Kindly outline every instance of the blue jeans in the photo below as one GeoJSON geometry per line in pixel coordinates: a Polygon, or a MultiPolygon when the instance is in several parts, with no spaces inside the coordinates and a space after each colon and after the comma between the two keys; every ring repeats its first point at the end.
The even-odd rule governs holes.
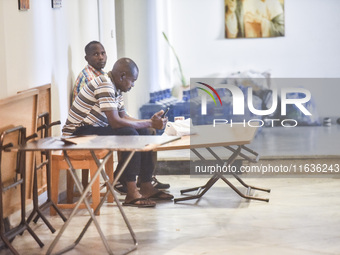
{"type": "MultiPolygon", "coordinates": [[[[136,152],[131,159],[120,179],[121,182],[132,182],[136,181],[136,175],[139,175],[140,181],[143,183],[152,181],[152,174],[155,167],[155,164],[153,160],[153,155],[151,151],[146,152],[136,152]]],[[[130,135],[150,135],[150,131],[146,128],[142,129],[136,129],[129,127],[118,128],[104,127],[95,127],[91,125],[86,125],[78,128],[72,135],[123,135],[121,136],[130,135]]],[[[115,175],[119,172],[123,164],[130,153],[131,152],[121,152],[121,156],[118,163],[117,170],[115,171],[115,175]]]]}

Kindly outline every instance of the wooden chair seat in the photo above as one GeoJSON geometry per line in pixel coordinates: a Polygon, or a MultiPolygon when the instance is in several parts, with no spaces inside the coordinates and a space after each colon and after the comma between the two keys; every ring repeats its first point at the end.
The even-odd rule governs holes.
{"type": "MultiPolygon", "coordinates": [[[[54,151],[51,156],[52,183],[51,187],[52,187],[51,193],[52,201],[56,204],[58,208],[65,209],[71,209],[75,207],[75,203],[73,201],[74,191],[73,193],[74,182],[68,171],[67,186],[67,200],[72,202],[67,204],[59,203],[58,204],[59,185],[59,180],[60,170],[65,170],[69,168],[67,163],[64,158],[62,151],[54,151]]],[[[91,153],[87,151],[69,151],[68,154],[71,160],[74,169],[89,170],[91,178],[96,172],[98,168],[95,162],[92,157],[91,153]]],[[[91,207],[94,209],[99,205],[100,201],[100,178],[98,177],[91,188],[91,192],[92,200],[91,207]]],[[[108,160],[105,166],[105,170],[111,182],[113,181],[113,155],[108,160]]],[[[95,152],[98,159],[103,159],[108,152],[107,150],[99,150],[95,152]]],[[[87,175],[83,175],[82,182],[84,187],[88,184],[87,175]]],[[[108,198],[108,202],[113,202],[113,196],[109,194],[108,198]]],[[[50,214],[55,216],[56,211],[51,207],[50,214]]],[[[85,204],[81,204],[79,208],[86,208],[85,204]]],[[[100,211],[96,214],[99,215],[100,211]]]]}

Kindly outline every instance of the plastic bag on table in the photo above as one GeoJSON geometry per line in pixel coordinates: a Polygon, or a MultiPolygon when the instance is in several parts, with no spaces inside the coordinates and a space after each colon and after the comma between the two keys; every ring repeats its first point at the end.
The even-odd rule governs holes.
{"type": "Polygon", "coordinates": [[[182,120],[177,120],[174,122],[168,122],[164,131],[163,135],[176,136],[181,136],[195,134],[196,132],[196,131],[192,124],[192,121],[189,117],[188,119],[182,120]]]}

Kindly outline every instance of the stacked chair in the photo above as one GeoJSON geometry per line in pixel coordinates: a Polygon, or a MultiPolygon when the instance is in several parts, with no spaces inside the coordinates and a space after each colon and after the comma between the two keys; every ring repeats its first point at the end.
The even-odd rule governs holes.
{"type": "Polygon", "coordinates": [[[26,137],[26,129],[22,126],[16,126],[5,130],[1,133],[0,140],[0,187],[1,191],[0,202],[0,236],[3,244],[10,249],[13,254],[19,254],[12,245],[11,242],[17,235],[21,234],[26,230],[28,231],[41,248],[45,245],[42,242],[29,226],[25,216],[26,190],[26,159],[25,152],[11,150],[12,147],[25,145],[28,140],[33,137],[26,137]],[[20,203],[19,203],[21,219],[19,224],[11,229],[8,226],[8,212],[8,208],[11,204],[12,200],[17,201],[11,197],[6,199],[6,193],[9,195],[15,194],[18,188],[20,188],[19,196],[20,203]],[[10,174],[12,178],[7,178],[10,174]],[[6,178],[2,177],[6,176],[6,178]]]}

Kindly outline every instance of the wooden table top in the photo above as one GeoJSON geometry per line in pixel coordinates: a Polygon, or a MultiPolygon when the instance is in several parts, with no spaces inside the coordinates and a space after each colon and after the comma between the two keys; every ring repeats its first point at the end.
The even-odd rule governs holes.
{"type": "Polygon", "coordinates": [[[214,128],[212,125],[208,125],[194,126],[197,133],[189,136],[185,136],[181,137],[181,139],[173,141],[158,147],[154,150],[159,151],[185,149],[208,147],[214,147],[236,145],[243,145],[251,143],[256,133],[257,127],[243,126],[239,124],[231,127],[230,125],[216,125],[214,128]]]}
{"type": "MultiPolygon", "coordinates": [[[[70,144],[62,140],[62,137],[50,137],[27,143],[25,146],[19,149],[27,151],[52,150],[101,150],[103,149],[119,151],[148,151],[152,150],[157,151],[173,150],[197,148],[226,146],[235,145],[243,145],[251,143],[256,133],[257,128],[255,127],[243,126],[239,124],[231,127],[230,125],[218,125],[214,127],[211,125],[207,125],[195,126],[196,133],[192,135],[180,137],[176,136],[92,136],[86,136],[67,138],[67,141],[77,143],[75,144],[70,144]]],[[[18,150],[18,148],[14,148],[11,150],[18,150]]]]}
{"type": "Polygon", "coordinates": [[[12,148],[12,150],[36,151],[43,150],[101,150],[103,149],[119,151],[148,151],[153,150],[157,147],[161,145],[175,140],[180,139],[180,137],[174,136],[155,136],[149,135],[151,136],[86,136],[67,138],[65,143],[64,137],[50,137],[30,142],[25,145],[26,146],[20,147],[12,148]],[[68,142],[76,143],[77,144],[72,144],[68,142]]]}

